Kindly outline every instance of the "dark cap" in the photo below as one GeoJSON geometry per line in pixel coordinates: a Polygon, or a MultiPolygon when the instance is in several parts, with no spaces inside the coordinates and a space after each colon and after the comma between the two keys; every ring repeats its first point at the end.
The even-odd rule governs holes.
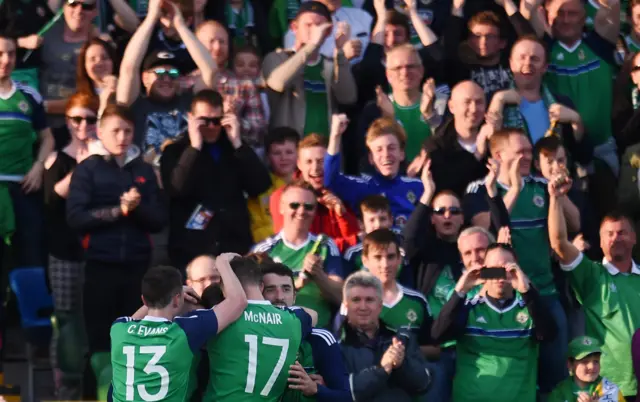
{"type": "Polygon", "coordinates": [[[143,71],[146,71],[155,67],[163,65],[169,65],[179,70],[180,70],[180,64],[176,57],[173,53],[165,51],[151,51],[145,58],[143,62],[143,71]]]}
{"type": "Polygon", "coordinates": [[[308,1],[301,4],[296,15],[296,19],[303,13],[311,12],[324,17],[330,22],[332,21],[331,14],[328,8],[322,3],[318,1],[308,1]]]}

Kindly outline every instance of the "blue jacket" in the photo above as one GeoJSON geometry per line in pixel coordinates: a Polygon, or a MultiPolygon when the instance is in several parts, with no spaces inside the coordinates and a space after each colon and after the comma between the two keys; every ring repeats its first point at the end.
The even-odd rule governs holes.
{"type": "Polygon", "coordinates": [[[324,186],[332,191],[355,211],[359,211],[359,204],[366,196],[380,194],[386,197],[389,201],[394,220],[394,227],[403,228],[424,190],[421,180],[400,176],[390,179],[383,176],[377,172],[372,175],[362,175],[358,177],[345,175],[340,172],[341,164],[341,154],[332,155],[326,154],[324,162],[324,186]]]}

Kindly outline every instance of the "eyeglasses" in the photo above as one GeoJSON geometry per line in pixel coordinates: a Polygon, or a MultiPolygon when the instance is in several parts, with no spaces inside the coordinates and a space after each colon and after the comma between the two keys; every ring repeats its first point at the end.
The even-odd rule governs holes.
{"type": "Polygon", "coordinates": [[[222,117],[199,117],[196,119],[204,125],[202,126],[208,126],[219,127],[221,124],[222,117]]]}
{"type": "Polygon", "coordinates": [[[293,210],[297,210],[302,206],[304,210],[305,211],[310,212],[314,210],[315,206],[315,204],[309,203],[291,202],[290,204],[289,202],[289,207],[293,210]]]}
{"type": "Polygon", "coordinates": [[[162,68],[158,68],[153,70],[153,71],[156,75],[158,78],[162,78],[163,76],[167,76],[172,79],[177,79],[180,75],[180,74],[178,70],[174,68],[168,69],[162,68]]]}
{"type": "Polygon", "coordinates": [[[91,11],[95,9],[96,8],[96,4],[84,3],[80,1],[72,0],[68,0],[67,3],[70,7],[75,8],[78,6],[81,6],[83,11],[91,11]]]}
{"type": "Polygon", "coordinates": [[[640,65],[636,65],[634,66],[633,66],[631,71],[633,72],[638,71],[640,70],[640,65]]]}
{"type": "Polygon", "coordinates": [[[73,122],[74,124],[79,125],[84,121],[86,121],[87,125],[95,125],[97,122],[97,117],[91,116],[86,116],[88,117],[82,116],[66,116],[69,120],[73,122]]]}
{"type": "Polygon", "coordinates": [[[459,207],[442,207],[434,209],[433,210],[433,214],[443,216],[447,211],[452,215],[458,215],[462,214],[462,209],[459,207]]]}

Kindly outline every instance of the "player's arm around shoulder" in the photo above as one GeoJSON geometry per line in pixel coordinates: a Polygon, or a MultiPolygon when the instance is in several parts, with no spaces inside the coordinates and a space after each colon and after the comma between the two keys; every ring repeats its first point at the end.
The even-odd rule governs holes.
{"type": "Polygon", "coordinates": [[[286,309],[291,312],[297,317],[300,322],[301,326],[302,335],[302,339],[307,339],[311,335],[313,327],[317,324],[318,319],[318,315],[316,311],[312,309],[305,307],[292,306],[286,309]]]}
{"type": "Polygon", "coordinates": [[[225,296],[225,300],[212,308],[217,317],[218,327],[217,333],[221,332],[229,325],[238,319],[246,308],[248,304],[247,298],[244,290],[240,282],[233,272],[230,264],[231,260],[238,255],[229,253],[224,253],[216,258],[216,266],[220,274],[223,285],[224,283],[225,296]]]}

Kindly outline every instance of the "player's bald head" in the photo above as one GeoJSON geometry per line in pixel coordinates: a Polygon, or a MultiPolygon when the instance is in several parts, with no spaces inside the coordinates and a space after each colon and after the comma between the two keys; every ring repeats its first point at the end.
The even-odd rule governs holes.
{"type": "Polygon", "coordinates": [[[484,92],[482,88],[475,82],[470,80],[466,80],[461,82],[454,86],[451,92],[451,100],[458,100],[461,98],[467,97],[470,95],[484,96],[484,92]]]}

